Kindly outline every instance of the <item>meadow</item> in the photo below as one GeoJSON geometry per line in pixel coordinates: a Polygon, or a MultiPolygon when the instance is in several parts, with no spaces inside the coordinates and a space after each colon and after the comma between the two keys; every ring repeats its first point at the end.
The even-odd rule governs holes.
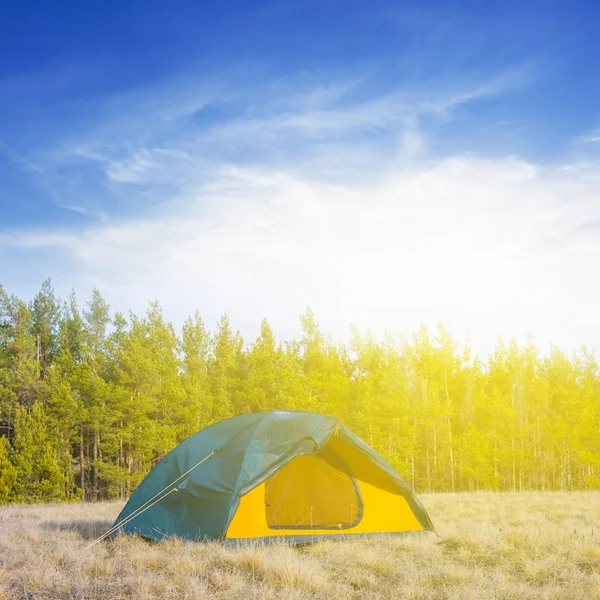
{"type": "Polygon", "coordinates": [[[420,495],[438,531],[395,538],[374,538],[351,541],[329,541],[298,548],[281,545],[226,550],[220,543],[184,543],[176,540],[152,544],[128,535],[90,547],[90,543],[110,527],[122,503],[18,505],[0,507],[0,599],[54,600],[138,598],[277,599],[465,599],[568,599],[589,600],[600,599],[600,494],[587,492],[507,493],[468,493],[420,495]]]}

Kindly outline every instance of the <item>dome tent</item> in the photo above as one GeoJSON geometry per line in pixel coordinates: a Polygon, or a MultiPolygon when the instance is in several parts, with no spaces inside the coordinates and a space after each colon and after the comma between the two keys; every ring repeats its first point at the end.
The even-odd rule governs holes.
{"type": "Polygon", "coordinates": [[[224,540],[229,544],[250,540],[271,541],[284,538],[296,544],[332,536],[353,536],[362,534],[393,533],[434,529],[429,516],[410,488],[381,456],[352,433],[334,417],[299,411],[273,411],[239,416],[216,423],[185,440],[160,461],[138,487],[121,512],[108,534],[133,533],[155,540],[173,536],[189,540],[224,540]]]}

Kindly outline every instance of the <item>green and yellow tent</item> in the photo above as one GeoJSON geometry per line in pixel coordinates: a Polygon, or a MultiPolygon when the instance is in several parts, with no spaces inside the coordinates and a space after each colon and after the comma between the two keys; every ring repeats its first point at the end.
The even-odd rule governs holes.
{"type": "Polygon", "coordinates": [[[184,441],[160,461],[138,487],[118,517],[109,534],[134,533],[154,540],[175,537],[191,540],[224,540],[229,545],[251,540],[265,542],[283,539],[301,544],[324,538],[379,534],[393,534],[434,529],[429,516],[410,488],[381,456],[352,433],[335,417],[297,411],[272,411],[234,417],[212,425],[184,441]]]}

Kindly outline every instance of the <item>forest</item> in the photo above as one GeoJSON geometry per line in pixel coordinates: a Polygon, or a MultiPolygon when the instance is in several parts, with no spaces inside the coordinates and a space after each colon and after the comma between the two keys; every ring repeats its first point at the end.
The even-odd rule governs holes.
{"type": "Polygon", "coordinates": [[[73,292],[67,300],[59,299],[48,279],[29,303],[0,287],[0,504],[48,501],[99,500],[127,497],[156,463],[181,441],[212,423],[237,414],[276,409],[316,411],[337,416],[362,439],[379,451],[417,492],[560,490],[597,489],[600,484],[600,372],[593,353],[584,349],[571,355],[554,346],[542,354],[530,336],[525,344],[500,340],[488,356],[478,357],[464,344],[459,344],[442,324],[434,332],[423,327],[404,340],[387,334],[380,339],[351,327],[349,341],[342,344],[324,334],[310,308],[300,315],[301,339],[278,341],[266,318],[262,322],[257,340],[243,340],[224,314],[211,330],[197,313],[186,319],[180,331],[165,320],[159,303],[151,302],[145,315],[113,313],[97,289],[82,308],[73,292]]]}

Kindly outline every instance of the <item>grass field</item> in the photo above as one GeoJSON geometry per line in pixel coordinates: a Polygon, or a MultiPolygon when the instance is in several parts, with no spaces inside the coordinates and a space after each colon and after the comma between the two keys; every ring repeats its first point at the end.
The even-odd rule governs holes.
{"type": "Polygon", "coordinates": [[[476,493],[468,494],[420,496],[432,517],[438,533],[405,537],[319,543],[298,549],[281,545],[226,550],[219,544],[184,543],[173,541],[152,545],[134,537],[124,537],[86,549],[92,539],[108,529],[121,507],[120,503],[62,505],[12,506],[0,508],[0,599],[181,598],[289,599],[314,598],[367,599],[574,599],[589,600],[600,599],[600,493],[539,493],[505,494],[476,493]]]}

